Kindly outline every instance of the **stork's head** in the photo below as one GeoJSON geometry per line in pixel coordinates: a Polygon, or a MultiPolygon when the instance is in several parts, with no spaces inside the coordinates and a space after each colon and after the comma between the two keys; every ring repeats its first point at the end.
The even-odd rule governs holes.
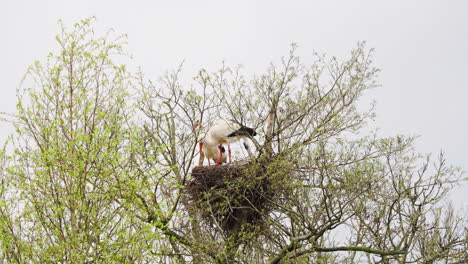
{"type": "MultiPolygon", "coordinates": [[[[222,145],[218,146],[218,147],[221,153],[221,159],[220,163],[222,164],[223,163],[227,163],[227,159],[226,150],[224,146],[222,145]]],[[[216,163],[216,160],[215,161],[216,163]]]]}

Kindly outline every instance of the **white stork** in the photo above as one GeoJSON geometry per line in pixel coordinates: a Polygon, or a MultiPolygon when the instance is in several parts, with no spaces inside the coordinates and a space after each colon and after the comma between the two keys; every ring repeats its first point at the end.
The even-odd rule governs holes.
{"type": "Polygon", "coordinates": [[[203,166],[203,162],[204,158],[208,158],[208,164],[211,165],[211,159],[213,159],[216,164],[216,165],[227,162],[227,156],[222,154],[225,153],[225,149],[223,145],[218,145],[207,143],[206,142],[206,137],[199,142],[200,152],[200,157],[199,166],[203,166]],[[220,159],[221,156],[221,161],[220,159]]]}
{"type": "Polygon", "coordinates": [[[226,162],[226,156],[224,155],[225,151],[223,144],[227,144],[228,148],[228,152],[229,162],[231,162],[231,153],[230,144],[239,140],[244,137],[248,137],[255,136],[256,134],[255,130],[251,128],[234,123],[223,120],[217,120],[213,125],[208,131],[204,139],[200,143],[200,154],[203,150],[203,152],[208,159],[212,158],[214,159],[213,155],[216,153],[217,159],[215,159],[217,165],[221,164],[222,162],[226,162]]]}

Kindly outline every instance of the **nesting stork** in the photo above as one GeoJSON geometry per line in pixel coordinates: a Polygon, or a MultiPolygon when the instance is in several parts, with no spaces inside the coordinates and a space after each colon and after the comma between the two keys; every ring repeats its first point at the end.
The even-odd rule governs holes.
{"type": "Polygon", "coordinates": [[[226,144],[228,147],[228,152],[229,162],[231,162],[231,153],[230,144],[235,142],[241,139],[241,138],[254,136],[257,134],[255,130],[251,128],[224,120],[217,120],[210,128],[206,134],[205,138],[200,142],[200,152],[204,151],[203,152],[207,158],[209,154],[210,159],[216,151],[217,157],[216,162],[217,166],[226,160],[226,156],[224,155],[225,151],[223,144],[226,144]]]}
{"type": "Polygon", "coordinates": [[[201,141],[199,142],[200,150],[200,158],[199,165],[203,167],[203,162],[204,158],[208,159],[208,164],[211,165],[211,160],[212,160],[218,165],[222,163],[226,163],[227,162],[227,158],[225,154],[225,149],[223,145],[218,145],[207,143],[206,142],[206,137],[201,141]]]}
{"type": "MultiPolygon", "coordinates": [[[[214,144],[205,144],[206,137],[206,133],[201,133],[199,137],[200,138],[199,142],[198,140],[200,157],[199,162],[199,166],[203,166],[204,159],[207,158],[208,160],[208,164],[211,165],[211,158],[217,165],[220,154],[219,153],[225,154],[225,150],[224,146],[220,145],[218,146],[214,144]]],[[[227,159],[225,155],[223,155],[220,163],[226,163],[227,159]]]]}

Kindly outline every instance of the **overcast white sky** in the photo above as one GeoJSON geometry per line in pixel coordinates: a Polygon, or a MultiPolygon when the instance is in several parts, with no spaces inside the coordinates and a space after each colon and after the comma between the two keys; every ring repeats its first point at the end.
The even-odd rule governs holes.
{"type": "MultiPolygon", "coordinates": [[[[185,60],[184,75],[192,76],[200,67],[215,70],[223,59],[230,65],[242,64],[247,72],[260,73],[266,69],[269,62],[274,61],[287,54],[291,42],[299,43],[298,53],[306,64],[314,50],[343,58],[360,41],[367,41],[369,47],[375,48],[375,65],[382,69],[379,80],[382,86],[368,94],[377,101],[377,117],[375,125],[381,128],[381,135],[409,134],[421,136],[416,147],[421,153],[445,151],[449,163],[459,166],[468,172],[468,107],[465,102],[468,97],[468,1],[395,0],[391,1],[362,0],[322,1],[243,1],[204,1],[108,1],[77,1],[55,0],[29,1],[19,0],[11,1],[3,0],[0,4],[0,112],[14,113],[16,100],[15,93],[26,68],[36,60],[43,60],[48,53],[57,48],[54,37],[60,30],[56,20],[61,19],[69,25],[79,20],[93,15],[98,18],[96,26],[101,29],[114,28],[117,33],[127,33],[129,42],[128,50],[133,54],[135,64],[140,65],[144,73],[155,77],[185,60]]],[[[464,182],[453,195],[459,205],[462,200],[467,208],[468,183],[464,182]]],[[[12,131],[10,126],[0,123],[0,143],[12,131]]]]}

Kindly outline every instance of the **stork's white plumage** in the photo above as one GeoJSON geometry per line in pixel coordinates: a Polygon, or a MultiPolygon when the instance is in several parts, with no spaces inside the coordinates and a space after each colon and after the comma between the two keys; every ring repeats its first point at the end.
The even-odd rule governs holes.
{"type": "MultiPolygon", "coordinates": [[[[204,161],[205,157],[208,161],[208,164],[211,165],[211,158],[217,165],[220,154],[220,151],[225,154],[225,150],[223,146],[218,146],[213,144],[207,143],[209,144],[205,144],[206,139],[206,135],[203,133],[201,133],[198,138],[199,138],[198,142],[199,146],[200,159],[199,160],[199,166],[203,166],[204,161]]],[[[226,163],[227,159],[225,155],[224,155],[220,163],[226,163]]]]}
{"type": "Polygon", "coordinates": [[[229,122],[225,120],[218,120],[211,126],[206,135],[203,141],[200,145],[200,149],[205,155],[208,159],[208,154],[211,158],[216,151],[217,156],[216,163],[219,164],[225,161],[226,157],[223,153],[223,144],[227,144],[228,148],[228,152],[229,162],[231,162],[231,155],[230,144],[239,140],[243,137],[255,136],[256,132],[251,128],[244,126],[239,125],[235,123],[229,122]]]}
{"type": "Polygon", "coordinates": [[[202,151],[204,158],[208,159],[208,162],[210,166],[213,159],[216,164],[226,163],[227,161],[227,156],[222,154],[225,154],[225,149],[223,145],[218,145],[218,146],[210,144],[206,144],[206,142],[202,143],[202,151]]]}

